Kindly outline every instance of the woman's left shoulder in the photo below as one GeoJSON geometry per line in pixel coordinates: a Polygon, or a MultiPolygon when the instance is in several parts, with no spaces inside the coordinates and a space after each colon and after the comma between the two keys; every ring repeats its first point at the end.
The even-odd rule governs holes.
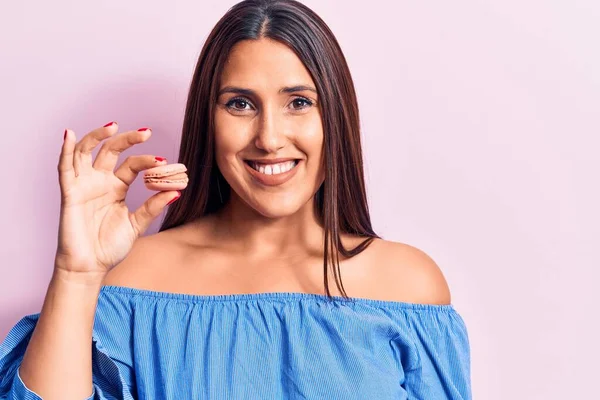
{"type": "Polygon", "coordinates": [[[371,269],[374,277],[374,281],[379,297],[384,297],[384,300],[426,304],[451,304],[451,293],[445,277],[441,269],[433,259],[424,251],[414,246],[408,244],[380,239],[376,239],[372,242],[371,257],[372,264],[371,269]]]}

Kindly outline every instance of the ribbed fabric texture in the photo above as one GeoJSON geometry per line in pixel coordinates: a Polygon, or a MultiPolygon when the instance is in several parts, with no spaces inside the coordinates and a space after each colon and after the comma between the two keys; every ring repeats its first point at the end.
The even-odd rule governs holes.
{"type": "MultiPolygon", "coordinates": [[[[93,392],[88,399],[125,399],[170,400],[207,399],[214,400],[323,399],[330,400],[471,399],[469,340],[465,323],[452,305],[419,304],[356,298],[349,300],[338,297],[332,302],[322,295],[284,292],[206,296],[161,292],[116,286],[103,286],[99,295],[94,323],[92,349],[93,392]]],[[[0,399],[42,399],[25,386],[19,375],[19,368],[27,345],[40,313],[25,316],[12,328],[0,347],[0,399]]]]}

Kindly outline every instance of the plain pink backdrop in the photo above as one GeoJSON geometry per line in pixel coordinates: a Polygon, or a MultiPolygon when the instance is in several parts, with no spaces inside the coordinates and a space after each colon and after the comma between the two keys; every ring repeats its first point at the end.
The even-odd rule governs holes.
{"type": "MultiPolygon", "coordinates": [[[[387,239],[408,243],[425,251],[440,265],[451,287],[453,303],[468,325],[471,345],[474,399],[589,399],[596,391],[600,345],[598,294],[600,255],[599,125],[600,117],[600,4],[597,0],[556,2],[538,0],[403,1],[310,1],[305,2],[324,18],[338,38],[349,62],[359,97],[371,215],[376,232],[387,239]]],[[[59,195],[56,167],[64,129],[72,128],[79,137],[111,120],[119,121],[122,131],[150,125],[153,138],[125,154],[156,154],[175,162],[188,85],[199,51],[210,29],[234,1],[116,1],[88,2],[57,0],[50,2],[4,2],[0,8],[0,96],[3,218],[1,227],[0,338],[25,314],[39,312],[52,270],[58,225],[59,195]]],[[[137,181],[127,203],[137,208],[150,193],[137,181]]],[[[148,233],[157,231],[158,219],[148,233]]]]}

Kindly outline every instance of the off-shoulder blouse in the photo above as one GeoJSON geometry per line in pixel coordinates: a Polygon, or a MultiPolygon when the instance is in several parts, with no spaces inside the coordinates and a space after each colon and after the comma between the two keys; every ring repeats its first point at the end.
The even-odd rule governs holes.
{"type": "MultiPolygon", "coordinates": [[[[163,292],[109,285],[101,287],[94,321],[92,343],[93,391],[87,399],[185,400],[190,399],[259,399],[396,400],[407,399],[440,400],[444,399],[463,400],[471,399],[469,340],[465,323],[453,305],[421,304],[358,298],[345,299],[335,296],[332,302],[325,295],[285,292],[218,295],[198,295],[163,292]]],[[[39,317],[38,313],[22,317],[12,328],[0,346],[0,399],[42,399],[20,379],[19,368],[29,340],[39,317]]]]}

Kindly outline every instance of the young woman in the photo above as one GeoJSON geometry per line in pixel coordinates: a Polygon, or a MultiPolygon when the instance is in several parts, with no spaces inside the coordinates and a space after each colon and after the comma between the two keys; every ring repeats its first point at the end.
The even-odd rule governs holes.
{"type": "Polygon", "coordinates": [[[73,131],[66,130],[58,167],[62,198],[58,245],[53,274],[41,312],[21,318],[0,347],[0,398],[42,399],[470,399],[470,353],[466,325],[451,303],[449,289],[439,268],[425,253],[409,245],[382,240],[372,229],[365,192],[357,101],[349,69],[335,37],[324,22],[306,6],[292,0],[250,1],[235,4],[217,23],[201,51],[189,92],[178,163],[186,165],[189,182],[183,191],[162,189],[131,213],[123,202],[129,187],[139,173],[170,163],[153,155],[130,156],[115,170],[119,155],[128,148],[149,139],[152,129],[122,132],[114,122],[91,131],[77,142],[73,131]],[[141,236],[169,203],[168,212],[159,233],[141,236]],[[94,161],[90,152],[103,143],[94,161]]]}

